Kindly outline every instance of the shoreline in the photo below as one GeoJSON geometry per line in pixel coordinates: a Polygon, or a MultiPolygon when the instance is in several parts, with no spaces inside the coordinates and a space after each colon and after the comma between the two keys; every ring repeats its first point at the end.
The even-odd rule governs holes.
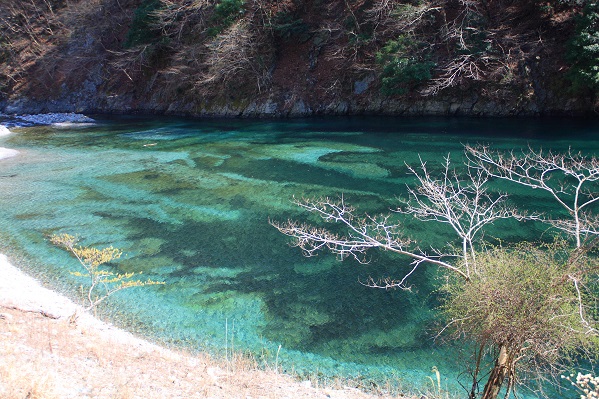
{"type": "MultiPolygon", "coordinates": [[[[193,355],[181,350],[167,348],[96,318],[62,294],[44,287],[40,281],[12,264],[8,256],[0,253],[0,273],[3,277],[0,281],[0,335],[5,340],[0,340],[0,397],[7,398],[30,396],[31,388],[14,396],[6,395],[7,384],[4,376],[14,372],[27,376],[29,383],[40,375],[31,375],[30,369],[39,369],[38,373],[51,375],[54,381],[51,391],[58,393],[47,397],[74,398],[115,398],[113,394],[106,396],[102,394],[81,396],[81,392],[102,383],[91,381],[72,381],[82,369],[87,373],[87,360],[81,364],[80,359],[69,357],[71,352],[82,348],[83,354],[73,355],[87,359],[92,355],[100,364],[98,373],[113,374],[113,380],[121,378],[121,370],[103,370],[107,363],[117,364],[128,357],[143,358],[158,358],[145,375],[160,374],[149,379],[159,384],[163,371],[168,372],[172,369],[181,374],[181,382],[190,385],[187,396],[149,393],[136,382],[133,396],[123,394],[122,397],[147,398],[233,398],[246,399],[256,397],[255,392],[260,391],[258,398],[288,399],[303,398],[309,399],[322,398],[365,399],[383,396],[353,388],[362,384],[340,380],[336,382],[334,388],[314,388],[321,383],[317,381],[299,381],[288,375],[282,374],[275,365],[258,366],[256,361],[241,354],[232,354],[228,357],[237,359],[218,360],[205,353],[193,355]],[[210,395],[189,394],[198,382],[210,386],[202,391],[211,391],[210,395]],[[32,343],[21,343],[24,338],[40,335],[40,330],[44,334],[32,343]],[[65,343],[57,342],[55,331],[63,331],[57,336],[66,335],[65,343]],[[42,359],[31,358],[29,352],[42,353],[42,359]],[[198,375],[188,370],[199,367],[202,371],[198,375]],[[104,360],[104,352],[118,360],[104,360]],[[80,341],[78,349],[76,341],[69,337],[73,334],[80,341]],[[29,366],[39,361],[41,365],[37,367],[29,366]],[[222,390],[222,394],[213,393],[214,389],[222,390]],[[93,347],[92,354],[86,353],[89,347],[93,347]],[[44,343],[41,349],[34,346],[44,343]],[[181,367],[170,363],[182,363],[181,367]],[[52,362],[47,363],[46,354],[52,362]],[[247,389],[254,392],[244,394],[247,389]]],[[[0,147],[0,161],[21,154],[17,150],[0,147]]],[[[0,138],[15,134],[7,127],[0,124],[0,138]]],[[[171,381],[159,386],[158,391],[170,388],[171,381]]],[[[131,379],[137,379],[135,372],[131,379]]]]}
{"type": "MultiPolygon", "coordinates": [[[[19,151],[13,149],[2,147],[0,147],[0,160],[1,160],[13,157],[19,154],[19,151]]],[[[0,137],[3,137],[11,135],[13,133],[5,126],[0,124],[0,137]]]]}
{"type": "Polygon", "coordinates": [[[225,399],[371,399],[375,398],[398,399],[407,398],[385,392],[365,392],[344,381],[335,381],[334,386],[318,387],[318,381],[298,381],[274,368],[260,368],[254,360],[242,354],[231,354],[227,360],[219,360],[202,353],[195,355],[160,346],[96,318],[66,297],[42,286],[40,282],[14,266],[6,255],[0,254],[0,328],[0,396],[7,399],[27,397],[68,398],[111,398],[168,399],[172,398],[225,399]]]}
{"type": "Polygon", "coordinates": [[[17,156],[20,152],[16,150],[3,147],[0,147],[0,160],[2,160],[17,156]]]}
{"type": "Polygon", "coordinates": [[[124,342],[134,343],[139,346],[143,345],[149,348],[168,350],[141,338],[136,337],[132,334],[94,317],[78,305],[65,296],[42,286],[40,282],[10,263],[6,255],[0,253],[0,273],[3,277],[0,281],[0,307],[39,314],[52,319],[66,319],[76,316],[78,324],[90,328],[94,328],[111,334],[124,342]]]}

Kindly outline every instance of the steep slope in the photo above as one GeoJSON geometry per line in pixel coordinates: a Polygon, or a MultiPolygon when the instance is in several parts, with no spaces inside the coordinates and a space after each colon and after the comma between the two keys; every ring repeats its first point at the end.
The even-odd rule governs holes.
{"type": "MultiPolygon", "coordinates": [[[[595,93],[588,79],[576,79],[577,60],[571,42],[581,30],[575,30],[578,15],[591,13],[580,0],[521,1],[513,0],[188,0],[10,0],[0,11],[0,108],[7,112],[76,111],[130,112],[137,111],[207,115],[281,116],[286,115],[379,113],[384,114],[449,114],[492,115],[581,114],[594,112],[595,93]]],[[[585,65],[598,63],[592,53],[585,65]]]]}

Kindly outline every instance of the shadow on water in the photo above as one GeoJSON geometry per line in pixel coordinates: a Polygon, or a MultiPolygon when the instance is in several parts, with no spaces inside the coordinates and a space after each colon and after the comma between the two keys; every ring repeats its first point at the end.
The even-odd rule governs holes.
{"type": "MultiPolygon", "coordinates": [[[[370,278],[395,276],[410,261],[393,259],[379,253],[373,257],[370,264],[364,265],[347,260],[342,263],[329,254],[314,258],[304,259],[297,249],[288,247],[279,233],[266,223],[266,218],[259,218],[260,222],[251,219],[236,223],[187,223],[182,226],[166,226],[148,219],[137,219],[130,221],[144,234],[137,239],[149,236],[156,237],[165,241],[161,248],[162,252],[171,254],[173,260],[183,267],[171,273],[167,278],[174,281],[194,275],[198,266],[217,269],[225,268],[229,265],[241,270],[234,278],[219,276],[203,276],[201,287],[189,299],[189,306],[217,306],[223,292],[230,296],[250,294],[259,296],[264,304],[263,312],[267,323],[262,330],[264,337],[292,349],[317,352],[326,349],[328,341],[349,339],[367,336],[372,329],[381,334],[388,333],[408,323],[420,323],[413,331],[422,331],[414,336],[387,340],[382,348],[373,341],[370,348],[359,348],[374,353],[386,350],[402,350],[432,345],[422,328],[429,320],[425,313],[420,319],[413,316],[435,305],[435,297],[431,294],[434,283],[423,269],[414,275],[413,284],[419,288],[415,292],[378,290],[361,285],[370,278]]],[[[336,354],[342,360],[352,360],[356,353],[336,354]]]]}

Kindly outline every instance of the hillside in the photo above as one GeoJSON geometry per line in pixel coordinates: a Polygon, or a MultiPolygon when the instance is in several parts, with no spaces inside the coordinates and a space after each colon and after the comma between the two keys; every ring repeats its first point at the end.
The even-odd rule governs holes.
{"type": "Polygon", "coordinates": [[[0,110],[7,112],[152,112],[196,115],[273,116],[328,114],[497,115],[590,114],[595,108],[597,51],[593,49],[598,25],[599,6],[580,0],[329,0],[32,0],[28,1],[6,0],[0,11],[0,110]]]}

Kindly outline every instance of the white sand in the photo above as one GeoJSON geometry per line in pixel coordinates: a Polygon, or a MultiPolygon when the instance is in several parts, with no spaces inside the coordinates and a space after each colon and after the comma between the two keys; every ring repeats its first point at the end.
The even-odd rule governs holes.
{"type": "Polygon", "coordinates": [[[0,160],[8,158],[13,157],[19,154],[19,151],[13,149],[3,148],[5,147],[0,147],[0,160]]]}
{"type": "MultiPolygon", "coordinates": [[[[20,153],[17,150],[0,147],[0,160],[8,158],[15,156],[20,153]]],[[[7,136],[13,133],[5,126],[1,125],[0,126],[0,137],[7,136]]]]}
{"type": "MultiPolygon", "coordinates": [[[[76,327],[72,326],[66,342],[74,346],[72,352],[51,339],[58,333],[56,328],[49,326],[44,341],[37,347],[27,340],[26,330],[23,338],[16,333],[23,329],[17,326],[6,329],[2,338],[12,339],[3,350],[8,354],[0,359],[0,371],[9,376],[8,383],[0,379],[0,396],[5,398],[3,388],[20,389],[23,397],[29,392],[49,392],[49,396],[43,395],[26,395],[33,397],[104,399],[122,397],[155,399],[168,398],[239,399],[243,398],[318,399],[383,399],[391,397],[370,395],[349,387],[320,389],[312,387],[310,381],[299,383],[278,373],[244,369],[243,363],[238,370],[230,371],[219,363],[203,357],[193,357],[157,346],[97,320],[66,298],[41,286],[38,282],[10,264],[6,256],[0,254],[0,307],[17,309],[28,312],[42,312],[45,316],[67,318],[77,311],[76,327]],[[1,364],[7,358],[8,366],[1,364]],[[26,359],[20,364],[18,358],[26,359]],[[96,336],[102,339],[99,343],[96,336]]],[[[14,317],[9,313],[0,313],[0,317],[7,326],[14,317]]]]}
{"type": "Polygon", "coordinates": [[[8,257],[0,253],[0,302],[0,307],[13,308],[29,312],[38,312],[53,318],[68,318],[77,312],[77,324],[83,326],[94,328],[121,342],[127,343],[149,350],[153,349],[164,350],[158,346],[136,337],[125,331],[103,322],[86,313],[82,307],[77,305],[67,298],[49,289],[42,287],[38,281],[24,273],[9,262],[8,257]]]}
{"type": "Polygon", "coordinates": [[[3,277],[0,281],[0,305],[8,307],[16,307],[25,311],[42,312],[57,317],[67,317],[73,314],[78,308],[74,303],[52,291],[43,287],[34,279],[26,275],[10,263],[5,255],[0,254],[0,273],[3,277]]]}
{"type": "Polygon", "coordinates": [[[0,125],[0,137],[5,136],[12,134],[12,133],[6,126],[0,125]]]}

